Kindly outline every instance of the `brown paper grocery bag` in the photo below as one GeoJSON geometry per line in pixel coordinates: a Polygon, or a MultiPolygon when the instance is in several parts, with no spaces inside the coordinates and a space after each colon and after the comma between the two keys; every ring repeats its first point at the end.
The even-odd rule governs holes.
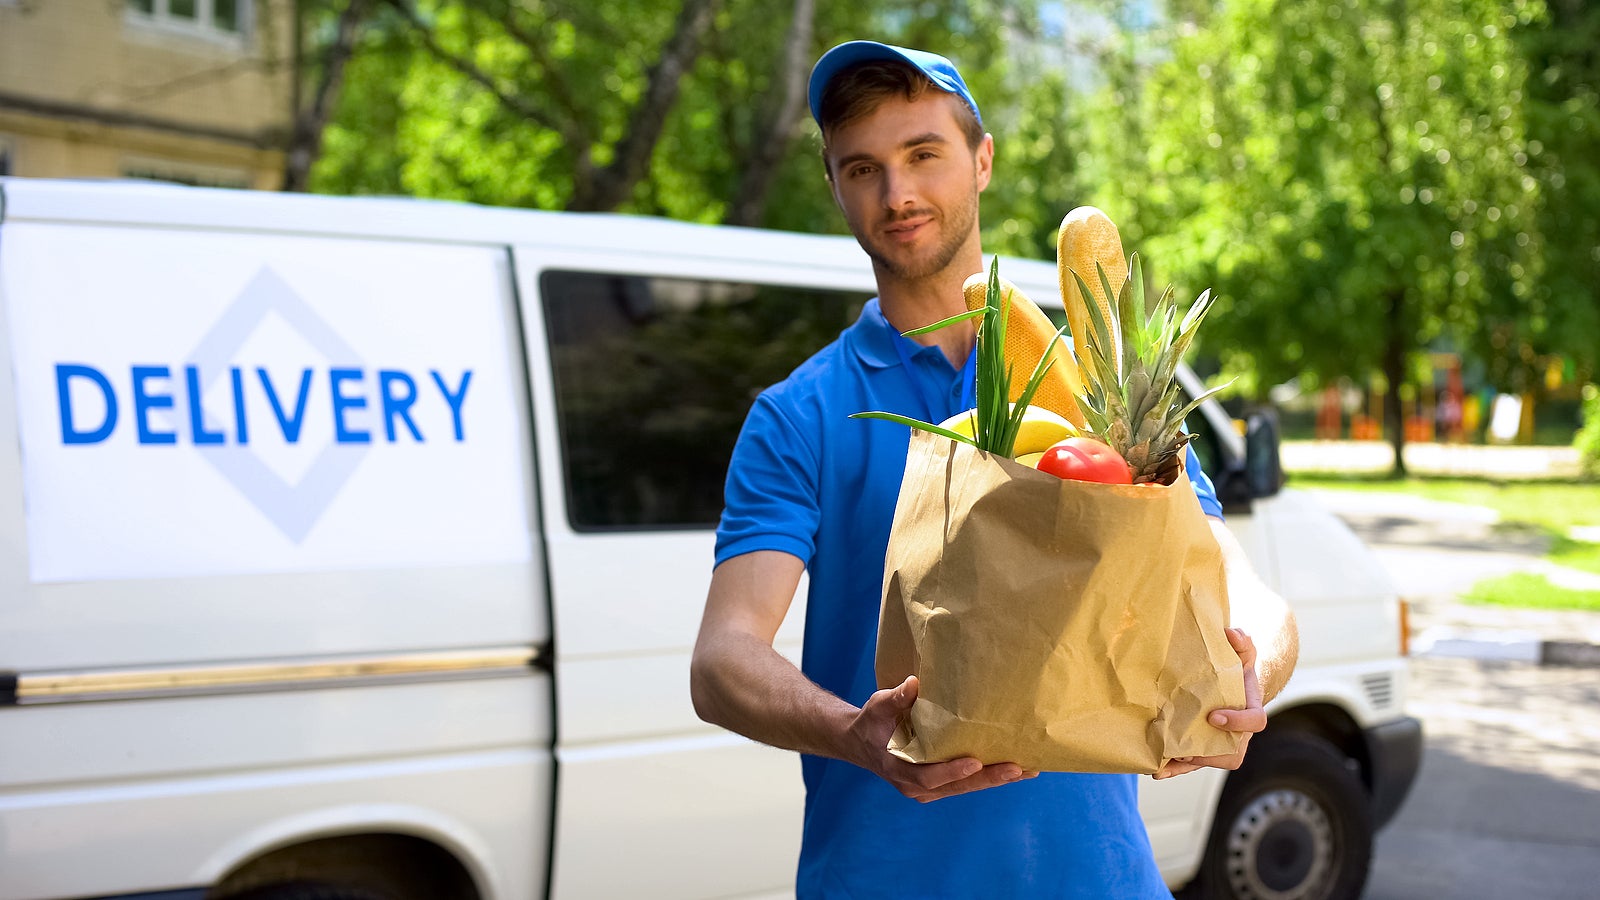
{"type": "Polygon", "coordinates": [[[1244,707],[1242,667],[1225,634],[1229,612],[1220,551],[1186,477],[1167,487],[1070,482],[930,433],[913,432],[886,560],[876,671],[879,687],[892,687],[914,673],[920,680],[919,696],[890,742],[890,751],[912,762],[929,762],[971,756],[988,763],[1014,762],[1032,771],[1153,773],[1173,757],[1235,753],[1239,738],[1205,722],[1212,709],[1244,707]]]}

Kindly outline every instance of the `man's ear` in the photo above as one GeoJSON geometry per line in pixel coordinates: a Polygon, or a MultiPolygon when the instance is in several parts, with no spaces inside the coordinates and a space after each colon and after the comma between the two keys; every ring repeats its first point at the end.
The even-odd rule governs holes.
{"type": "Polygon", "coordinates": [[[992,174],[994,146],[992,134],[986,132],[975,153],[977,187],[980,192],[984,190],[990,182],[992,174]]]}

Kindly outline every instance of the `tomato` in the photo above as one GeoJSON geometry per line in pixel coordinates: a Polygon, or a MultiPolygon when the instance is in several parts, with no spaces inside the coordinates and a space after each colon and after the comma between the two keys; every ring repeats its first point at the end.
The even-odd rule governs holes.
{"type": "Polygon", "coordinates": [[[1046,450],[1036,465],[1037,469],[1064,479],[1113,484],[1132,484],[1131,469],[1122,457],[1106,444],[1092,438],[1072,437],[1058,442],[1046,450]]]}

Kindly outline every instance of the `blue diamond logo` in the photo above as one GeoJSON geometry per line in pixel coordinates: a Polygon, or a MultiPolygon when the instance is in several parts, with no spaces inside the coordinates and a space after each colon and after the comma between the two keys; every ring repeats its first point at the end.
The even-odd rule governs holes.
{"type": "MultiPolygon", "coordinates": [[[[300,544],[330,506],[370,449],[366,444],[340,444],[330,441],[316,456],[299,480],[292,483],[273,470],[249,445],[225,444],[195,445],[201,455],[293,543],[300,544]]],[[[202,396],[226,373],[236,356],[269,315],[275,314],[333,366],[361,368],[361,360],[327,323],[275,273],[265,266],[246,286],[190,354],[186,362],[199,368],[202,396]]]]}

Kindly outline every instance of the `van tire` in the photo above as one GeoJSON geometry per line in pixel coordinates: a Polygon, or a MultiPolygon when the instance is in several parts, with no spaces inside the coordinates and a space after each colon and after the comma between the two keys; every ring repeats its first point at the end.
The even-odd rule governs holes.
{"type": "Polygon", "coordinates": [[[227,900],[391,900],[390,895],[361,888],[320,882],[291,882],[258,887],[242,893],[229,895],[227,900]]]}
{"type": "Polygon", "coordinates": [[[1356,900],[1362,892],[1371,863],[1373,831],[1367,794],[1354,764],[1324,739],[1306,732],[1292,731],[1276,735],[1260,734],[1252,742],[1242,766],[1228,779],[1221,796],[1204,857],[1194,881],[1179,894],[1181,900],[1356,900]]]}

